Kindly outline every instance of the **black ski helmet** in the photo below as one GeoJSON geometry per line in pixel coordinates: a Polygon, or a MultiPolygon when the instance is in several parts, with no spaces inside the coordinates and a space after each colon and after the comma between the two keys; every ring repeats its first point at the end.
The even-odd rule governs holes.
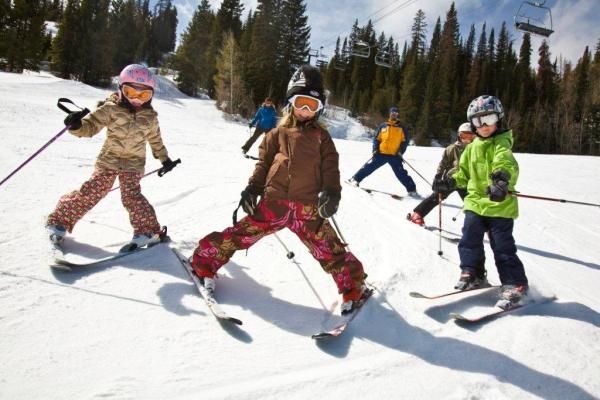
{"type": "Polygon", "coordinates": [[[286,95],[286,103],[295,95],[305,95],[317,98],[325,105],[326,97],[321,74],[319,70],[311,65],[306,64],[299,67],[292,76],[288,84],[286,95]]]}

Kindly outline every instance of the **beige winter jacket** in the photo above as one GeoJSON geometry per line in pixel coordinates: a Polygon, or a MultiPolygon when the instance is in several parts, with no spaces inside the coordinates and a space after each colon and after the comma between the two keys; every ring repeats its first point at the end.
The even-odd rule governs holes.
{"type": "Polygon", "coordinates": [[[80,137],[92,137],[106,127],[106,139],[96,161],[96,166],[104,168],[129,171],[137,171],[143,174],[146,158],[146,141],[150,144],[153,156],[163,162],[168,158],[168,152],[163,144],[156,112],[150,107],[141,109],[134,112],[123,106],[117,104],[118,100],[116,94],[110,97],[93,112],[86,116],[82,121],[82,128],[75,130],[70,130],[71,134],[80,137]]]}

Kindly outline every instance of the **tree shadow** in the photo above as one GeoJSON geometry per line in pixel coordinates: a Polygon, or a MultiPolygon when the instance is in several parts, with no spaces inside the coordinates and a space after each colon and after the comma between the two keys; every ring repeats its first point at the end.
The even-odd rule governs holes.
{"type": "MultiPolygon", "coordinates": [[[[535,396],[546,399],[593,399],[592,395],[582,388],[573,383],[561,378],[535,370],[501,353],[478,345],[447,337],[438,337],[427,331],[407,323],[392,306],[386,307],[382,304],[381,296],[377,296],[367,303],[353,324],[349,325],[345,334],[333,340],[317,341],[318,348],[335,357],[342,358],[347,356],[352,343],[356,339],[368,340],[395,350],[416,356],[428,363],[453,370],[490,375],[500,382],[506,382],[530,393],[535,396]]],[[[544,315],[553,313],[548,311],[557,306],[553,304],[544,304],[537,308],[537,316],[542,310],[544,315]]]]}
{"type": "Polygon", "coordinates": [[[593,269],[600,270],[600,265],[592,262],[587,262],[560,254],[550,252],[529,247],[521,245],[516,245],[519,250],[527,252],[538,255],[543,257],[555,259],[557,260],[570,262],[588,267],[593,269]]]}

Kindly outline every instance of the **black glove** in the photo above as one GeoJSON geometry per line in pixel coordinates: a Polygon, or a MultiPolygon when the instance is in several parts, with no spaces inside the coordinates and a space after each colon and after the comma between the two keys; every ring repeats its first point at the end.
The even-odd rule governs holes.
{"type": "Polygon", "coordinates": [[[182,163],[180,159],[175,160],[177,161],[172,161],[169,157],[163,162],[162,163],[163,167],[158,170],[158,176],[161,177],[165,174],[173,169],[177,164],[182,163]]]}
{"type": "Polygon", "coordinates": [[[82,118],[88,114],[90,112],[88,108],[82,109],[84,110],[74,112],[70,112],[64,120],[64,124],[69,127],[69,129],[73,130],[77,130],[81,128],[82,124],[81,122],[82,118]]]}
{"type": "Polygon", "coordinates": [[[256,209],[258,201],[258,197],[262,195],[262,190],[251,184],[250,183],[241,193],[241,201],[240,201],[242,208],[247,215],[253,215],[256,209]]]}
{"type": "Polygon", "coordinates": [[[254,127],[253,126],[253,124],[249,123],[248,126],[250,128],[254,127]]]}
{"type": "Polygon", "coordinates": [[[341,193],[325,190],[319,194],[318,203],[318,213],[321,218],[326,219],[332,217],[337,211],[341,197],[341,193]]]}
{"type": "Polygon", "coordinates": [[[504,171],[498,170],[493,172],[490,176],[492,180],[492,184],[488,186],[486,190],[486,194],[488,194],[490,200],[496,202],[503,202],[508,194],[508,183],[510,179],[510,174],[504,171]]]}
{"type": "Polygon", "coordinates": [[[432,186],[433,191],[437,193],[444,192],[450,192],[456,189],[456,184],[455,180],[451,177],[435,176],[432,186]]]}

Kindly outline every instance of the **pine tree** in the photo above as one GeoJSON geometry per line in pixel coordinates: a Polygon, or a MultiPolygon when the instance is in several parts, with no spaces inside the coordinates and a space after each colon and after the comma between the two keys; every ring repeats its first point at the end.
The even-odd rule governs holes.
{"type": "Polygon", "coordinates": [[[231,114],[241,114],[248,116],[252,107],[252,103],[247,96],[242,77],[241,70],[237,61],[241,56],[239,47],[236,42],[234,32],[230,31],[224,35],[223,45],[218,54],[216,67],[217,73],[214,77],[216,93],[217,105],[220,109],[231,114]]]}
{"type": "Polygon", "coordinates": [[[171,0],[160,0],[155,4],[154,13],[151,20],[151,24],[148,51],[148,63],[151,65],[160,65],[165,54],[174,50],[176,41],[177,15],[177,9],[171,4],[171,0]]]}
{"type": "Polygon", "coordinates": [[[209,69],[207,57],[208,46],[210,39],[214,17],[208,0],[202,0],[194,14],[188,26],[182,36],[180,45],[177,50],[175,58],[175,66],[178,71],[177,81],[179,89],[185,93],[192,96],[197,96],[199,88],[212,86],[209,82],[213,78],[206,73],[209,69]]]}
{"type": "Polygon", "coordinates": [[[81,52],[79,55],[79,64],[80,68],[77,74],[79,79],[85,83],[94,85],[107,86],[110,82],[110,78],[112,75],[112,50],[113,52],[111,33],[109,29],[109,0],[82,0],[80,14],[80,23],[83,28],[81,35],[81,52]]]}
{"type": "Polygon", "coordinates": [[[275,0],[259,0],[254,22],[248,62],[246,83],[249,90],[253,95],[254,102],[258,104],[267,96],[273,97],[275,101],[279,102],[282,100],[284,93],[277,93],[271,77],[276,75],[276,64],[278,44],[277,26],[275,26],[275,22],[279,19],[281,10],[275,0]]]}
{"type": "Polygon", "coordinates": [[[72,76],[77,74],[80,69],[80,61],[79,56],[81,52],[81,27],[79,23],[80,19],[80,0],[68,0],[57,34],[52,43],[51,56],[51,66],[52,70],[57,72],[59,76],[65,79],[71,79],[72,76]]]}
{"type": "Polygon", "coordinates": [[[13,72],[20,72],[24,69],[38,70],[39,63],[44,57],[44,45],[46,40],[45,31],[45,24],[44,20],[46,11],[43,2],[39,0],[13,0],[12,5],[7,14],[5,2],[2,6],[4,17],[0,16],[4,21],[1,31],[0,39],[2,39],[0,46],[1,55],[5,58],[6,70],[13,72]]]}
{"type": "Polygon", "coordinates": [[[277,80],[275,83],[274,88],[277,98],[285,93],[288,81],[292,74],[298,67],[306,62],[309,51],[310,27],[308,24],[308,17],[306,14],[306,6],[303,0],[287,0],[283,2],[280,16],[278,17],[279,25],[279,41],[277,45],[277,55],[276,74],[273,78],[277,80]]]}

